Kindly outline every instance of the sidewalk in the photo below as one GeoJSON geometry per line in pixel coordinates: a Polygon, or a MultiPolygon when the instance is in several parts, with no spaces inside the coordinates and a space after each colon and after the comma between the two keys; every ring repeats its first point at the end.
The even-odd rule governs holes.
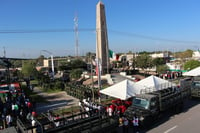
{"type": "Polygon", "coordinates": [[[36,88],[35,86],[33,91],[39,95],[45,98],[48,102],[46,103],[36,103],[36,109],[38,113],[47,112],[49,110],[51,110],[61,108],[70,108],[72,106],[78,106],[79,99],[73,97],[68,95],[67,94],[65,91],[63,91],[56,93],[46,93],[41,90],[37,87],[36,88]]]}

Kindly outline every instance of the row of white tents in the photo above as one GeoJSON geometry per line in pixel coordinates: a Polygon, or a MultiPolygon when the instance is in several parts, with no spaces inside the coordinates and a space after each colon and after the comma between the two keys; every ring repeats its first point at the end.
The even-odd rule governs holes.
{"type": "MultiPolygon", "coordinates": [[[[137,82],[133,82],[133,81],[127,79],[114,85],[104,89],[100,91],[100,93],[111,96],[112,97],[118,98],[122,100],[125,100],[136,95],[137,94],[139,94],[153,91],[158,90],[164,89],[164,88],[176,86],[177,85],[173,83],[168,81],[152,75],[153,76],[150,76],[137,82]]],[[[200,76],[200,67],[195,68],[187,72],[183,73],[183,76],[191,76],[195,77],[196,76],[200,76]]]]}
{"type": "Polygon", "coordinates": [[[195,76],[193,77],[198,76],[200,76],[200,67],[196,67],[198,68],[195,68],[189,71],[182,74],[184,76],[195,76]]]}
{"type": "Polygon", "coordinates": [[[173,83],[168,81],[152,75],[153,76],[150,76],[137,82],[133,82],[133,81],[127,79],[118,83],[114,85],[104,89],[100,91],[100,93],[113,97],[118,98],[122,100],[125,100],[138,94],[149,92],[157,90],[160,90],[169,87],[175,86],[177,85],[173,83]]]}

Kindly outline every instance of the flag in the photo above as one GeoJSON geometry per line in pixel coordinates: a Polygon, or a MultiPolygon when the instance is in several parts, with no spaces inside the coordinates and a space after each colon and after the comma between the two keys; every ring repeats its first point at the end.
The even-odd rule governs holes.
{"type": "Polygon", "coordinates": [[[96,62],[92,59],[92,63],[95,67],[96,66],[96,62]]]}
{"type": "Polygon", "coordinates": [[[116,59],[116,54],[111,50],[109,50],[109,57],[115,59],[116,59]]]}
{"type": "Polygon", "coordinates": [[[96,71],[96,72],[97,77],[99,73],[101,76],[102,69],[102,65],[101,67],[102,63],[101,65],[101,60],[96,59],[95,62],[96,60],[96,69],[95,67],[96,71]]]}
{"type": "Polygon", "coordinates": [[[109,50],[109,57],[113,59],[114,60],[118,61],[119,57],[119,55],[115,53],[111,50],[109,50]]]}
{"type": "Polygon", "coordinates": [[[96,76],[98,76],[98,67],[97,65],[95,69],[96,71],[96,76]]]}
{"type": "Polygon", "coordinates": [[[118,62],[119,58],[119,54],[116,54],[116,59],[118,62]]]}

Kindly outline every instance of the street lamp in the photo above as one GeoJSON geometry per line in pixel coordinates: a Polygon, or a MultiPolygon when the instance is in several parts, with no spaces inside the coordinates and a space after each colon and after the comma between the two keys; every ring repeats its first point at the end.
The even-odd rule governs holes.
{"type": "Polygon", "coordinates": [[[51,58],[52,70],[52,76],[54,80],[54,68],[53,55],[52,53],[46,50],[40,50],[49,54],[50,54],[51,58]]]}

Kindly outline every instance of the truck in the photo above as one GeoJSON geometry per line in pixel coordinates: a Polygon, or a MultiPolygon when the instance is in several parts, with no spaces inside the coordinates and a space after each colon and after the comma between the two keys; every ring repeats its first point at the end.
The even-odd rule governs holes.
{"type": "Polygon", "coordinates": [[[198,76],[199,77],[194,77],[193,76],[192,81],[188,82],[191,84],[191,98],[200,98],[200,77],[198,76]]]}
{"type": "Polygon", "coordinates": [[[184,102],[184,100],[188,98],[189,97],[191,92],[190,89],[186,88],[182,88],[179,86],[175,86],[177,87],[169,87],[161,90],[155,91],[148,93],[140,94],[136,95],[133,99],[132,105],[125,111],[124,115],[130,120],[134,119],[133,118],[133,117],[137,117],[139,120],[139,125],[145,128],[146,128],[153,124],[152,123],[156,120],[165,112],[170,109],[174,109],[176,112],[180,112],[182,110],[184,102]]]}
{"type": "Polygon", "coordinates": [[[186,88],[190,88],[191,92],[191,98],[200,98],[200,77],[198,76],[194,77],[188,77],[180,80],[180,86],[186,88]]]}

